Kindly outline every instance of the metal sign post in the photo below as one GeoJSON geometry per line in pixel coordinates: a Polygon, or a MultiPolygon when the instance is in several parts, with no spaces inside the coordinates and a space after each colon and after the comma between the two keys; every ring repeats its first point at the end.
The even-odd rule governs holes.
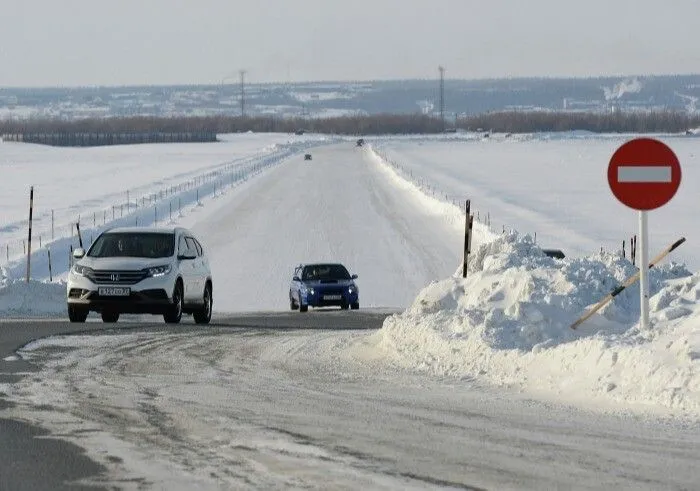
{"type": "Polygon", "coordinates": [[[649,301],[648,264],[649,260],[648,247],[648,226],[647,211],[643,210],[639,212],[640,252],[640,327],[646,330],[649,326],[649,301]]]}

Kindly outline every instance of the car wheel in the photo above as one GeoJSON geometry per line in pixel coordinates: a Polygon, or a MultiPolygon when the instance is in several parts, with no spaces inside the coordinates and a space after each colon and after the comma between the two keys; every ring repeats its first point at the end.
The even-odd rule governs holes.
{"type": "Polygon", "coordinates": [[[290,309],[293,310],[297,310],[299,307],[294,300],[290,291],[289,299],[290,297],[290,309]]]}
{"type": "Polygon", "coordinates": [[[359,302],[356,302],[351,304],[351,309],[354,310],[358,310],[359,308],[359,302]]]}
{"type": "Polygon", "coordinates": [[[181,319],[183,311],[184,304],[182,283],[178,280],[175,286],[173,293],[173,303],[168,312],[163,315],[164,321],[167,323],[179,323],[181,319]]]}
{"type": "Polygon", "coordinates": [[[344,303],[341,304],[341,309],[343,310],[347,310],[349,308],[349,304],[344,302],[344,303]]]}
{"type": "Polygon", "coordinates": [[[304,305],[302,303],[299,307],[300,312],[307,312],[308,310],[308,305],[304,305]]]}
{"type": "Polygon", "coordinates": [[[201,310],[195,311],[193,315],[196,324],[207,324],[211,321],[213,298],[211,285],[207,283],[203,294],[204,306],[201,310]]]}
{"type": "Polygon", "coordinates": [[[103,322],[108,323],[115,323],[118,321],[120,314],[116,312],[102,311],[101,315],[103,322]]]}
{"type": "Polygon", "coordinates": [[[72,306],[68,305],[68,316],[70,322],[81,323],[85,322],[88,315],[88,310],[77,307],[72,306]]]}

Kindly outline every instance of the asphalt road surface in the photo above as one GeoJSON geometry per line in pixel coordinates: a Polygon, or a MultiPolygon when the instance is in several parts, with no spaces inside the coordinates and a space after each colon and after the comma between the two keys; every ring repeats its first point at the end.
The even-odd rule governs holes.
{"type": "Polygon", "coordinates": [[[339,348],[379,328],[387,313],[362,311],[256,314],[217,319],[209,326],[121,323],[107,328],[99,322],[77,326],[62,322],[0,322],[0,382],[22,390],[0,400],[0,490],[80,489],[80,482],[108,489],[568,489],[699,489],[700,429],[698,425],[597,414],[539,402],[481,385],[475,380],[434,379],[398,371],[369,358],[357,364],[335,356],[339,348]],[[36,349],[32,360],[4,360],[30,340],[82,330],[90,334],[79,342],[36,349]]]}

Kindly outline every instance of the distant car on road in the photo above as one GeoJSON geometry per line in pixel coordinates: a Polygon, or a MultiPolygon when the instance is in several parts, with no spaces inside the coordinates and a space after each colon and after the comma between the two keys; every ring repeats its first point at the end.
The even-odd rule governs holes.
{"type": "Polygon", "coordinates": [[[306,153],[308,154],[305,154],[304,159],[307,160],[312,160],[312,155],[310,153],[306,153]]]}
{"type": "Polygon", "coordinates": [[[77,261],[71,268],[67,283],[67,305],[69,320],[73,322],[85,322],[90,311],[100,312],[103,322],[117,322],[121,313],[142,313],[162,315],[166,323],[179,323],[183,314],[192,314],[197,324],[208,324],[211,318],[213,299],[212,277],[208,260],[201,244],[189,230],[182,228],[131,227],[111,229],[99,235],[87,252],[80,248],[74,251],[73,256],[77,261]]]}
{"type": "Polygon", "coordinates": [[[344,310],[350,308],[354,310],[359,309],[359,290],[355,281],[359,276],[355,274],[350,274],[343,264],[336,263],[317,263],[313,264],[301,264],[295,268],[289,291],[290,309],[307,312],[309,306],[314,307],[339,306],[344,310]]]}
{"type": "Polygon", "coordinates": [[[356,145],[356,146],[360,147],[364,145],[364,139],[361,138],[357,140],[356,145]]]}

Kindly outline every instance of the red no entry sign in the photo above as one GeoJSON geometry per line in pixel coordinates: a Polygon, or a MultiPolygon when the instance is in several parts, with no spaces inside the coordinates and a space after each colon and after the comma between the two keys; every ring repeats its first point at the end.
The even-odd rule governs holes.
{"type": "Polygon", "coordinates": [[[619,147],[613,155],[608,165],[608,181],[611,189],[616,198],[627,206],[640,211],[652,210],[662,206],[672,199],[679,187],[681,179],[681,168],[678,158],[670,148],[662,142],[651,138],[637,138],[626,143],[619,147]]]}

